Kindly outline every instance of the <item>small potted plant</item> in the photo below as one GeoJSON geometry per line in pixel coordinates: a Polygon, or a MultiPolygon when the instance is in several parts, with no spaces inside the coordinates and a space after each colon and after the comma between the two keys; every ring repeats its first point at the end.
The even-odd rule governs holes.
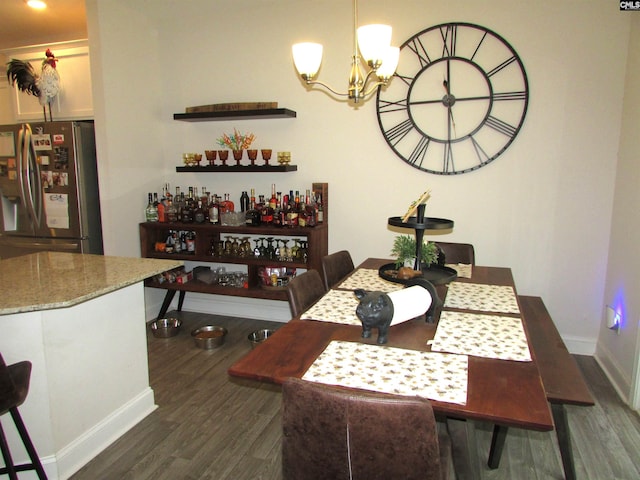
{"type": "MultiPolygon", "coordinates": [[[[416,256],[416,241],[415,237],[407,235],[402,235],[395,238],[391,253],[396,259],[395,264],[397,269],[403,266],[413,268],[416,256]]],[[[438,246],[433,242],[423,242],[421,252],[421,262],[427,266],[437,263],[438,257],[438,246]]]]}

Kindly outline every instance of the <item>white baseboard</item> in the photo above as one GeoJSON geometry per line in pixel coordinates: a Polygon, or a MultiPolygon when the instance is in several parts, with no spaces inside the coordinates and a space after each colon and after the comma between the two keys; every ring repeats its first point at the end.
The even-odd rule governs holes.
{"type": "Polygon", "coordinates": [[[565,336],[561,336],[567,348],[571,354],[592,356],[595,354],[596,350],[597,339],[593,338],[579,337],[565,336]]]}
{"type": "Polygon", "coordinates": [[[50,480],[65,480],[76,472],[144,418],[157,408],[154,401],[154,392],[149,386],[137,396],[113,412],[99,423],[56,453],[54,461],[56,465],[52,465],[50,459],[44,459],[44,466],[50,480]],[[52,474],[57,471],[57,476],[50,475],[50,470],[52,474]]]}
{"type": "MultiPolygon", "coordinates": [[[[187,292],[183,305],[184,311],[249,318],[260,320],[274,321],[286,323],[291,319],[291,315],[288,302],[241,297],[187,292]]],[[[145,292],[146,306],[146,320],[152,320],[156,318],[160,309],[165,290],[160,297],[156,292],[160,289],[152,289],[146,288],[152,292],[145,292]]],[[[168,310],[177,308],[178,296],[176,294],[168,310]]]]}
{"type": "Polygon", "coordinates": [[[631,405],[629,394],[631,390],[631,380],[624,374],[622,369],[618,365],[616,357],[601,343],[600,343],[594,356],[597,362],[602,369],[609,380],[620,397],[627,405],[631,405]]]}

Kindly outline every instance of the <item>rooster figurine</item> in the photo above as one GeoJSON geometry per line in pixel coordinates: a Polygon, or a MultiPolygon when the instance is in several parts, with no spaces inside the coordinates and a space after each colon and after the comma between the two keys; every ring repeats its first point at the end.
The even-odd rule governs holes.
{"type": "Polygon", "coordinates": [[[60,91],[60,78],[56,68],[56,64],[57,60],[51,50],[47,49],[45,54],[46,56],[42,63],[42,69],[40,75],[37,74],[30,63],[15,59],[10,60],[7,64],[7,79],[12,86],[16,86],[21,91],[39,98],[39,103],[43,106],[44,118],[46,122],[46,107],[48,104],[49,110],[49,120],[52,121],[51,104],[60,91]]]}

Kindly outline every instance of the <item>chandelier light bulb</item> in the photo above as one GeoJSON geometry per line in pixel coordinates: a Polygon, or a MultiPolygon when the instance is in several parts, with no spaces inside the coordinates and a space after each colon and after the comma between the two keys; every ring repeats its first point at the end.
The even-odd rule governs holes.
{"type": "Polygon", "coordinates": [[[357,31],[358,46],[361,54],[366,63],[371,66],[377,66],[381,63],[383,55],[390,46],[392,33],[392,27],[387,25],[377,24],[372,24],[359,27],[357,31]]]}
{"type": "Polygon", "coordinates": [[[317,74],[322,60],[323,48],[322,44],[306,42],[304,43],[300,43],[292,45],[292,52],[295,66],[298,72],[303,78],[305,80],[310,80],[317,74]]]}

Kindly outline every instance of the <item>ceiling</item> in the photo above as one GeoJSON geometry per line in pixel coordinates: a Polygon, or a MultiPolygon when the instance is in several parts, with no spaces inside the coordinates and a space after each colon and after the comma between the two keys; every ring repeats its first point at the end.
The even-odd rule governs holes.
{"type": "Polygon", "coordinates": [[[0,29],[0,50],[26,46],[46,44],[87,38],[85,0],[46,0],[48,7],[41,11],[34,10],[26,6],[25,0],[0,0],[0,15],[2,25],[0,29]]]}

